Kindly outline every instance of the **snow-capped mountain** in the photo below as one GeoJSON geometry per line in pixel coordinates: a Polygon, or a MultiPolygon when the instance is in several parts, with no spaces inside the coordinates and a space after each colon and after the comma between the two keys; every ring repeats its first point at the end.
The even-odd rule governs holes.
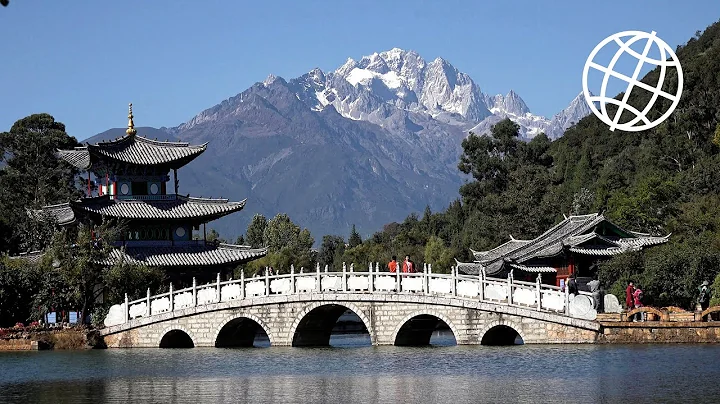
{"type": "Polygon", "coordinates": [[[443,209],[457,197],[459,188],[466,178],[456,169],[462,141],[471,129],[479,134],[488,132],[494,124],[507,116],[519,124],[522,136],[528,139],[543,131],[553,138],[560,137],[562,130],[589,112],[580,97],[551,120],[534,114],[518,94],[512,91],[505,95],[486,95],[472,78],[441,58],[428,62],[415,52],[395,49],[356,59],[349,59],[335,71],[325,72],[317,68],[290,80],[271,75],[235,96],[201,112],[184,124],[164,130],[173,138],[198,144],[210,142],[208,150],[183,171],[183,189],[198,195],[222,196],[237,200],[246,198],[254,204],[248,212],[214,222],[213,226],[224,235],[241,234],[255,211],[272,217],[278,212],[286,212],[298,223],[317,234],[346,234],[354,222],[360,232],[367,234],[414,211],[420,212],[428,205],[434,210],[443,209]]]}
{"type": "MultiPolygon", "coordinates": [[[[394,128],[402,132],[432,120],[434,125],[449,125],[464,131],[472,131],[478,134],[487,133],[494,124],[507,117],[519,124],[522,136],[529,139],[544,131],[551,138],[558,138],[567,127],[590,112],[583,100],[576,98],[568,109],[561,111],[553,120],[533,114],[519,95],[513,91],[504,96],[499,94],[494,96],[485,95],[470,76],[459,71],[446,60],[438,58],[428,63],[417,52],[395,48],[391,50],[362,57],[359,61],[349,58],[344,64],[334,71],[326,73],[317,68],[289,82],[298,99],[304,102],[311,110],[318,111],[331,107],[346,118],[371,122],[387,128],[394,128]]],[[[264,81],[266,85],[276,79],[273,75],[264,81]]]]}
{"type": "Polygon", "coordinates": [[[520,126],[520,132],[524,138],[529,139],[541,133],[545,133],[552,140],[559,138],[570,127],[586,116],[591,113],[582,93],[578,94],[570,103],[568,107],[562,110],[551,119],[545,117],[532,114],[524,102],[513,90],[505,96],[499,94],[492,97],[486,96],[485,101],[493,115],[487,118],[469,130],[477,134],[488,134],[492,127],[502,119],[509,118],[520,126]]]}

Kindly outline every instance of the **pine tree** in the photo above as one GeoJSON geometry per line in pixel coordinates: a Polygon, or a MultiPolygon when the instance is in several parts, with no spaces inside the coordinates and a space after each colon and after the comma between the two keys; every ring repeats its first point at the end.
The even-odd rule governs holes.
{"type": "Polygon", "coordinates": [[[353,223],[352,228],[348,242],[349,248],[353,248],[358,246],[362,243],[362,239],[358,232],[357,233],[356,228],[354,224],[353,223]]]}

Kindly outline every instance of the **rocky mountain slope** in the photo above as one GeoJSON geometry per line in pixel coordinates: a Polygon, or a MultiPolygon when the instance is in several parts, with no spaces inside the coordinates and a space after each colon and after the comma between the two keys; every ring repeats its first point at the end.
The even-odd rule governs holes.
{"type": "MultiPolygon", "coordinates": [[[[470,130],[484,134],[499,120],[509,116],[521,126],[522,135],[529,139],[544,131],[553,139],[589,112],[583,98],[578,98],[552,119],[533,115],[519,95],[512,91],[506,95],[486,96],[472,79],[441,58],[427,62],[415,52],[396,49],[367,56],[357,61],[350,59],[335,71],[326,72],[316,69],[289,81],[272,75],[239,94],[203,111],[189,121],[174,128],[140,129],[139,134],[151,137],[179,139],[193,143],[211,142],[206,152],[179,172],[181,193],[249,200],[244,212],[213,222],[210,226],[229,238],[242,233],[255,212],[271,216],[284,211],[297,223],[310,229],[318,241],[325,234],[347,235],[353,222],[363,235],[368,235],[389,222],[401,220],[412,211],[421,212],[427,204],[434,210],[441,209],[458,196],[458,188],[464,179],[457,169],[461,141],[470,130]]],[[[92,141],[115,136],[112,130],[87,140],[92,141]]],[[[136,123],[142,124],[142,108],[136,108],[136,123]]]]}

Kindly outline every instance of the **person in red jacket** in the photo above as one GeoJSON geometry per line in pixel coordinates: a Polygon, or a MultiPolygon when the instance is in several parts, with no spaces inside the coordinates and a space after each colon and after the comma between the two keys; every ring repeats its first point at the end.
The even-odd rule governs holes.
{"type": "Polygon", "coordinates": [[[397,270],[398,263],[397,262],[397,258],[396,256],[392,256],[392,260],[387,265],[390,272],[395,273],[397,270]]]}
{"type": "Polygon", "coordinates": [[[412,273],[416,272],[416,268],[415,267],[414,262],[411,261],[409,256],[406,256],[405,260],[403,263],[402,273],[412,273]]]}
{"type": "Polygon", "coordinates": [[[635,290],[633,282],[629,282],[629,283],[626,289],[626,308],[628,312],[634,308],[634,290],[635,290]]]}

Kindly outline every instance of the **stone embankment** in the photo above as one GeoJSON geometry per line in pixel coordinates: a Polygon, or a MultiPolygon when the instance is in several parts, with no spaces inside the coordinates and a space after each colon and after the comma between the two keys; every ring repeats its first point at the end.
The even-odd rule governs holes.
{"type": "Polygon", "coordinates": [[[713,313],[720,312],[720,307],[712,308],[702,312],[690,312],[673,307],[659,309],[650,307],[646,307],[626,313],[615,313],[599,314],[597,320],[601,326],[598,343],[624,343],[628,344],[645,343],[720,343],[720,321],[712,321],[713,313]],[[633,315],[639,313],[645,317],[645,321],[633,321],[633,315]]]}

